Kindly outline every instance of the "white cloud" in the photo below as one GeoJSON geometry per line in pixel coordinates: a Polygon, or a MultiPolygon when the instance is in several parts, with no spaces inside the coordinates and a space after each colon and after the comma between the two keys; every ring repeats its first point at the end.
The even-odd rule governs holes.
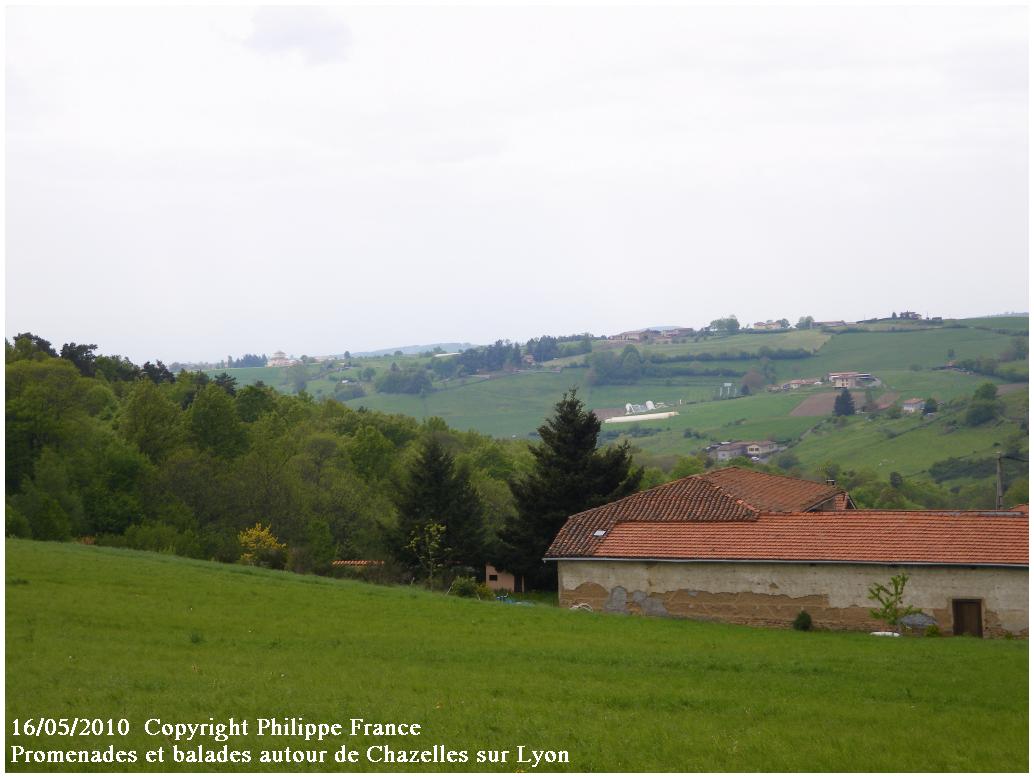
{"type": "Polygon", "coordinates": [[[348,28],[340,20],[335,18],[324,8],[313,6],[264,6],[255,10],[253,16],[253,29],[245,44],[254,50],[264,53],[280,54],[292,52],[300,54],[308,63],[321,64],[345,60],[350,39],[348,28]]]}

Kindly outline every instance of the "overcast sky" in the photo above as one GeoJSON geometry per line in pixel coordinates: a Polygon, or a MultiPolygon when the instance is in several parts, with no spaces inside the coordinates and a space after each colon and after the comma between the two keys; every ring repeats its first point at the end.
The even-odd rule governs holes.
{"type": "Polygon", "coordinates": [[[744,321],[801,316],[854,319],[910,309],[931,315],[960,316],[1028,309],[1028,118],[1027,20],[1024,8],[687,8],[627,9],[203,8],[87,9],[7,8],[6,80],[6,335],[30,329],[55,342],[90,342],[135,360],[214,360],[247,352],[324,354],[439,341],[479,341],[587,331],[606,334],[651,325],[699,326],[730,312],[744,321]]]}

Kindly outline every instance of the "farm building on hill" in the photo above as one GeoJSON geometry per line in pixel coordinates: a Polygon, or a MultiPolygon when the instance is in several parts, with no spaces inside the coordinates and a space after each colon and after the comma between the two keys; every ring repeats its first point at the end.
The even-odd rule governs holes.
{"type": "Polygon", "coordinates": [[[1007,511],[885,511],[856,509],[847,493],[836,486],[730,467],[678,480],[569,517],[546,553],[546,560],[558,562],[559,604],[610,612],[703,619],[753,625],[789,626],[800,611],[806,609],[819,629],[876,630],[886,627],[870,615],[869,587],[904,571],[910,576],[904,601],[933,618],[943,633],[985,636],[1028,635],[1028,506],[1007,511]]]}
{"type": "Polygon", "coordinates": [[[855,388],[861,385],[867,385],[874,382],[874,377],[869,373],[850,371],[830,373],[827,376],[827,380],[832,383],[835,388],[855,388]]]}
{"type": "Polygon", "coordinates": [[[902,404],[902,410],[906,413],[923,413],[925,406],[925,400],[918,398],[912,398],[904,401],[902,404]]]}
{"type": "Polygon", "coordinates": [[[299,364],[299,360],[287,357],[285,353],[281,351],[275,351],[273,356],[267,359],[266,367],[284,367],[299,364]]]}

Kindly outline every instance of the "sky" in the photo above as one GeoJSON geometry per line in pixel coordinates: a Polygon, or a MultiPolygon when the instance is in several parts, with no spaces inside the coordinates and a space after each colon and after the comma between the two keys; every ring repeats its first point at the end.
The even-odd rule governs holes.
{"type": "Polygon", "coordinates": [[[904,310],[953,317],[1028,310],[1028,22],[1025,8],[907,7],[417,8],[310,7],[50,8],[6,8],[6,336],[29,330],[56,343],[85,342],[135,360],[213,361],[250,352],[318,355],[438,342],[485,342],[588,331],[598,335],[655,325],[703,326],[715,318],[853,320],[904,310]]]}

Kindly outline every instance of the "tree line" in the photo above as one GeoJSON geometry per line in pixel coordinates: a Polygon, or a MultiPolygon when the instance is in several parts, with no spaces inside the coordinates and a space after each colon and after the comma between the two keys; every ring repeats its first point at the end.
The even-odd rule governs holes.
{"type": "Polygon", "coordinates": [[[285,395],[259,383],[241,388],[225,373],[210,379],[205,373],[134,365],[124,357],[96,355],[96,345],[65,344],[60,353],[39,336],[24,332],[6,344],[6,534],[43,540],[72,539],[228,562],[258,559],[299,572],[332,573],[334,559],[382,559],[395,580],[482,572],[487,561],[513,571],[537,586],[555,586],[555,575],[540,560],[566,516],[635,491],[642,477],[627,445],[598,449],[599,422],[571,391],[557,404],[555,415],[540,428],[537,445],[452,430],[440,419],[416,420],[406,416],[351,409],[329,397],[318,402],[307,394],[285,395]],[[266,533],[276,553],[258,554],[253,544],[266,533]]]}

